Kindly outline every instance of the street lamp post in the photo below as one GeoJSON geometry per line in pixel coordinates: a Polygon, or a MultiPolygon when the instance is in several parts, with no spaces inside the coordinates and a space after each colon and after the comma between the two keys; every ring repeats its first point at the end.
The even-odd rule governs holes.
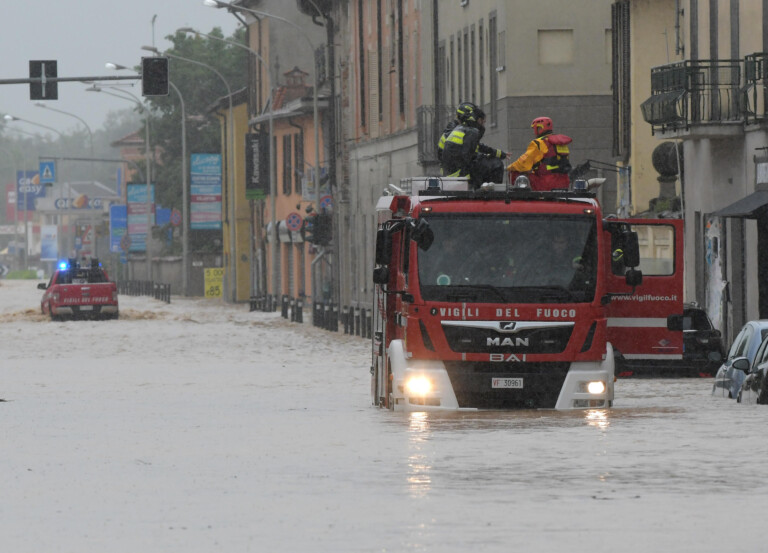
{"type": "Polygon", "coordinates": [[[120,90],[121,94],[115,94],[103,89],[103,87],[93,85],[85,90],[90,91],[101,92],[115,97],[134,102],[141,110],[145,111],[145,140],[146,174],[147,179],[146,188],[146,196],[147,226],[145,244],[145,251],[147,266],[147,280],[152,282],[152,272],[151,235],[153,223],[152,212],[151,175],[150,143],[149,120],[149,112],[135,95],[125,90],[120,90]]]}
{"type": "MultiPolygon", "coordinates": [[[[24,269],[27,267],[29,234],[28,221],[28,201],[27,190],[28,186],[25,186],[23,198],[24,212],[24,228],[25,242],[23,260],[24,269]]],[[[9,114],[4,114],[4,120],[8,122],[19,121],[50,130],[59,135],[60,138],[63,138],[63,134],[55,128],[14,116],[9,114]]],[[[18,174],[16,179],[17,187],[17,195],[18,193],[18,174]]],[[[18,129],[11,129],[20,132],[25,132],[18,129]]],[[[18,208],[18,197],[16,207],[18,208]]],[[[18,222],[18,212],[17,214],[17,224],[18,222]]]]}
{"type": "Polygon", "coordinates": [[[188,296],[189,250],[189,192],[187,164],[186,125],[186,116],[184,99],[181,93],[175,84],[169,80],[169,84],[179,97],[181,109],[181,135],[182,157],[182,221],[182,285],[183,295],[188,296]]]}
{"type": "MultiPolygon", "coordinates": [[[[232,100],[232,93],[230,85],[220,72],[213,67],[202,62],[165,52],[162,55],[172,59],[176,59],[206,68],[214,72],[224,84],[227,90],[229,106],[229,124],[230,146],[227,153],[228,155],[229,206],[230,220],[229,224],[230,228],[230,264],[229,276],[230,290],[233,302],[237,301],[236,287],[235,230],[235,210],[234,195],[235,191],[234,170],[234,120],[232,100]]],[[[142,49],[157,54],[161,54],[157,48],[150,46],[142,46],[142,49]]]]}
{"type": "MultiPolygon", "coordinates": [[[[278,272],[279,263],[278,240],[276,213],[276,196],[277,192],[276,177],[276,169],[273,157],[273,138],[274,134],[273,121],[274,105],[270,99],[269,115],[268,122],[269,127],[268,146],[267,151],[270,179],[270,206],[273,240],[271,251],[272,257],[272,285],[273,293],[277,294],[278,290],[279,270],[278,272]]],[[[267,67],[267,84],[271,97],[273,91],[270,72],[270,66],[262,57],[258,52],[240,43],[210,35],[188,27],[177,29],[178,32],[191,33],[237,46],[246,50],[267,67]]]]}

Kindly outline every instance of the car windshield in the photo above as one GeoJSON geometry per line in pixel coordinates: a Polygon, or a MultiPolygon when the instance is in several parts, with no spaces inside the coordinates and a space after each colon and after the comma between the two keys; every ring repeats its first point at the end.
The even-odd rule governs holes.
{"type": "Polygon", "coordinates": [[[426,217],[434,236],[433,244],[426,250],[418,249],[418,271],[422,296],[425,300],[440,301],[451,301],[541,303],[570,303],[592,301],[595,290],[597,255],[595,218],[587,216],[561,216],[549,214],[505,214],[497,216],[464,214],[433,214],[426,217]]]}

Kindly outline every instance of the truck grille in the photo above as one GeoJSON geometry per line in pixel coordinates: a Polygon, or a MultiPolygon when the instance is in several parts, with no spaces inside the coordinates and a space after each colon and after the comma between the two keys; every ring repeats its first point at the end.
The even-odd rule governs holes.
{"type": "Polygon", "coordinates": [[[524,354],[545,353],[549,354],[560,353],[564,351],[572,334],[573,326],[542,328],[522,329],[514,333],[505,333],[489,328],[475,328],[467,326],[443,326],[443,329],[449,346],[454,352],[473,353],[519,353],[524,354]]]}
{"type": "Polygon", "coordinates": [[[463,408],[498,409],[554,408],[569,369],[569,363],[490,363],[453,361],[444,363],[455,393],[459,406],[463,408]],[[523,388],[517,389],[504,388],[500,389],[492,389],[492,378],[523,378],[523,388]]]}

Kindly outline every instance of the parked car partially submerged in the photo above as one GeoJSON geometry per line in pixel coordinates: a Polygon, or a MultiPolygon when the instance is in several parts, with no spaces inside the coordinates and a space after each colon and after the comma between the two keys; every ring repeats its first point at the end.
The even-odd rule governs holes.
{"type": "Polygon", "coordinates": [[[737,396],[737,401],[741,403],[758,404],[768,404],[768,335],[762,342],[758,349],[754,359],[752,363],[745,357],[735,358],[731,366],[745,373],[745,377],[737,396]]]}
{"type": "Polygon", "coordinates": [[[713,385],[712,395],[718,397],[737,398],[747,375],[745,371],[755,364],[759,348],[761,356],[768,355],[765,350],[768,346],[761,348],[768,333],[768,320],[754,320],[746,323],[735,338],[725,360],[716,373],[713,385]]]}

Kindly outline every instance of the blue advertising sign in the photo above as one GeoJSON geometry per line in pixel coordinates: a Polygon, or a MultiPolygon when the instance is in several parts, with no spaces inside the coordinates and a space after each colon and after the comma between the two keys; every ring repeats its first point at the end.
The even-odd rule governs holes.
{"type": "Polygon", "coordinates": [[[112,205],[110,208],[110,252],[116,253],[121,252],[121,241],[127,233],[127,205],[112,205]]]}
{"type": "MultiPolygon", "coordinates": [[[[146,251],[146,238],[148,230],[147,225],[147,184],[129,184],[127,187],[127,223],[128,233],[130,237],[130,252],[142,252],[146,251]]],[[[154,226],[154,215],[155,211],[154,198],[155,196],[154,185],[150,185],[150,211],[152,218],[150,221],[154,226]]]]}
{"type": "Polygon", "coordinates": [[[40,183],[38,171],[17,171],[16,184],[17,182],[17,211],[35,211],[35,200],[39,198],[44,198],[46,193],[45,186],[40,183]]]}
{"type": "Polygon", "coordinates": [[[220,230],[222,226],[222,163],[220,154],[191,154],[190,186],[190,229],[211,229],[220,230]]]}

